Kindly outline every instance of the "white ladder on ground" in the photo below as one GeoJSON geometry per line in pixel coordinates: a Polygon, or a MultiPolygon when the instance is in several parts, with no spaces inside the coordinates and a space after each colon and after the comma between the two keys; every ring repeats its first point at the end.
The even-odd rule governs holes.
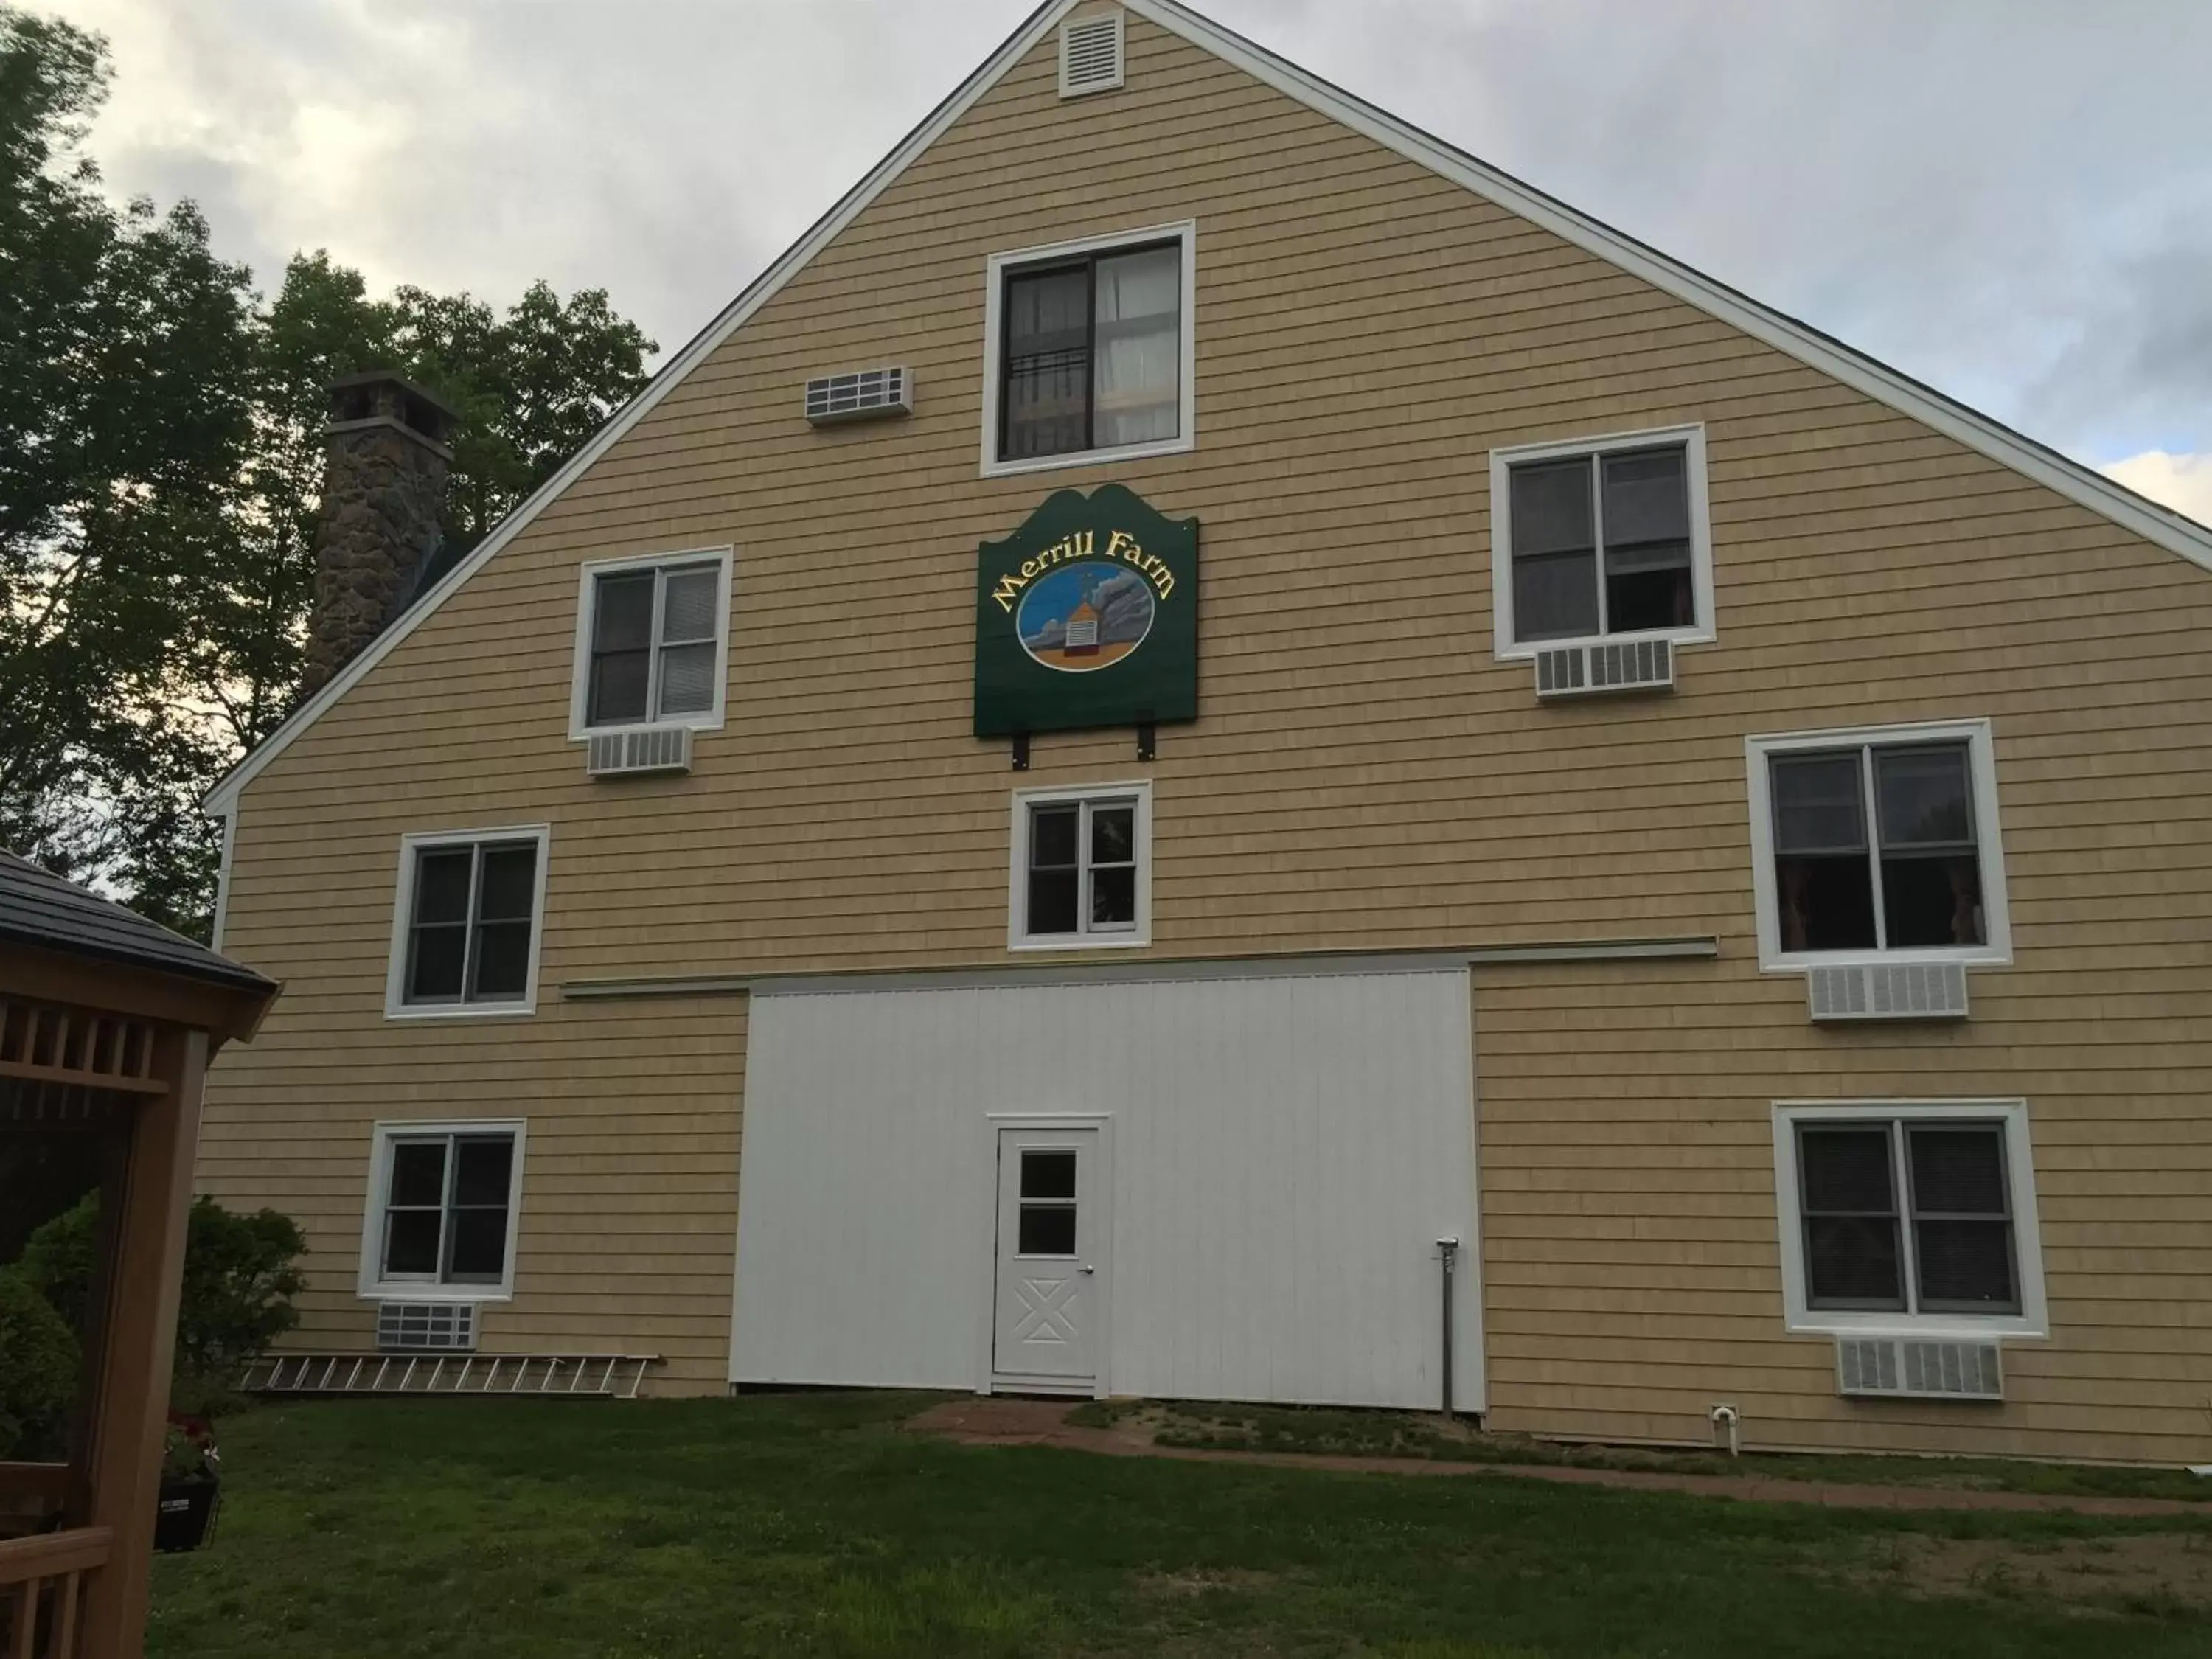
{"type": "Polygon", "coordinates": [[[287,1352],[264,1355],[250,1364],[240,1385],[246,1392],[269,1395],[517,1395],[635,1399],[648,1368],[660,1361],[658,1355],[613,1354],[483,1354],[424,1352],[287,1352]]]}

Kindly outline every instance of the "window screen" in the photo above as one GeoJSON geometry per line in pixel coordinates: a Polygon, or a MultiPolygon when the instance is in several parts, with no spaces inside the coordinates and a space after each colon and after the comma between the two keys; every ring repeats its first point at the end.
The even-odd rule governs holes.
{"type": "Polygon", "coordinates": [[[538,843],[533,839],[438,845],[416,848],[402,1000],[410,1006],[492,1004],[525,1000],[528,992],[538,881],[538,843]]]}
{"type": "Polygon", "coordinates": [[[1133,933],[1137,923],[1139,869],[1137,802],[1126,799],[1039,803],[1030,807],[1024,933],[1033,938],[1133,933]]]}
{"type": "Polygon", "coordinates": [[[387,1143],[380,1278],[386,1281],[495,1285],[505,1282],[516,1139],[511,1131],[480,1133],[456,1132],[393,1136],[387,1143]]]}
{"type": "Polygon", "coordinates": [[[998,453],[1000,460],[1016,460],[1155,442],[1181,436],[1182,246],[1173,243],[1091,255],[1046,266],[1013,270],[1004,276],[998,453]]]}
{"type": "Polygon", "coordinates": [[[1870,746],[1772,754],[1768,759],[1779,941],[1786,951],[1906,949],[1985,944],[1987,926],[1966,742],[1870,746]]]}
{"type": "Polygon", "coordinates": [[[693,562],[600,574],[593,580],[586,709],[586,725],[594,727],[652,723],[711,712],[715,706],[717,668],[723,615],[720,564],[693,562]]]}
{"type": "Polygon", "coordinates": [[[1513,465],[1507,472],[1510,534],[1513,638],[1523,642],[1666,630],[1697,625],[1686,445],[1671,445],[1571,456],[1513,465]]]}
{"type": "Polygon", "coordinates": [[[1846,1121],[1799,1121],[1796,1133],[1807,1302],[1812,1309],[1886,1310],[1915,1313],[2018,1313],[2021,1306],[2003,1127],[1996,1122],[1952,1122],[1855,1117],[1846,1121]]]}

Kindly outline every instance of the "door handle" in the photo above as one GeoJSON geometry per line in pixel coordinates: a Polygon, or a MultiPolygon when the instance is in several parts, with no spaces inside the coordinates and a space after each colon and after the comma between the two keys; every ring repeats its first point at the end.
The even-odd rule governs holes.
{"type": "Polygon", "coordinates": [[[1095,1274],[1095,1267],[1088,1262],[1080,1266],[1079,1271],[1085,1275],[1091,1275],[1095,1274]]]}

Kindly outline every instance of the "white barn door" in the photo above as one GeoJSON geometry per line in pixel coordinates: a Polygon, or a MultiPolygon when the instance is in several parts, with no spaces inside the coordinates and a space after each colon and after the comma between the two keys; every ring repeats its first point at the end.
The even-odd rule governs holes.
{"type": "Polygon", "coordinates": [[[732,1381],[968,1389],[1036,1387],[1164,1397],[1437,1407],[1443,1395],[1440,1237],[1465,1240],[1454,1285],[1454,1403],[1463,1411],[1483,1407],[1471,1009],[1465,969],[1396,957],[1349,966],[1320,963],[1043,978],[789,981],[755,997],[750,1018],[732,1353],[732,1381]],[[1075,1248],[1067,1249],[1064,1164],[1039,1163],[1025,1191],[1021,1153],[1076,1151],[1075,1248]]]}

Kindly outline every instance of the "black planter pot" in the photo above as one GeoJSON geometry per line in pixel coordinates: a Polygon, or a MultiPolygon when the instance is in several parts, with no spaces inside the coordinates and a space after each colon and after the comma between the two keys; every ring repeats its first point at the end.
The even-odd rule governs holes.
{"type": "Polygon", "coordinates": [[[211,1534],[219,1497],[219,1480],[212,1476],[164,1477],[161,1484],[155,1530],[155,1548],[161,1552],[183,1552],[199,1548],[211,1534]]]}

